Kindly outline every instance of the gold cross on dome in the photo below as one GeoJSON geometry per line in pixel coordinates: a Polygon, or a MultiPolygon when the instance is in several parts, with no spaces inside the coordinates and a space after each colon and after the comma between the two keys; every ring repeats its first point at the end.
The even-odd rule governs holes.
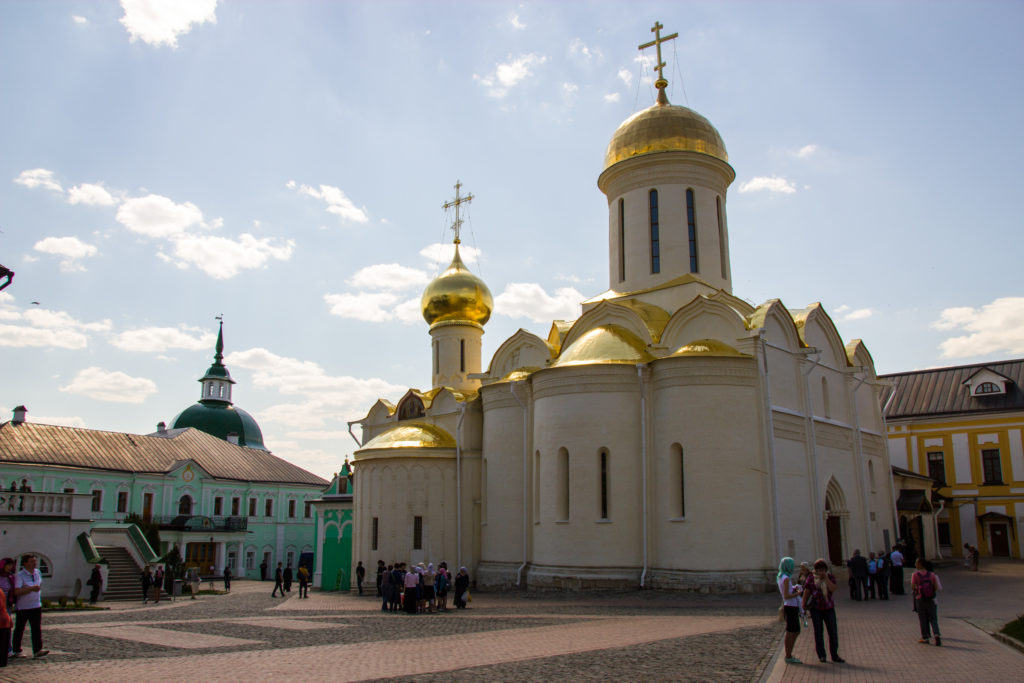
{"type": "Polygon", "coordinates": [[[660,91],[667,87],[668,83],[663,74],[663,68],[668,65],[662,59],[661,48],[661,44],[674,39],[679,36],[677,32],[665,37],[661,37],[660,32],[664,27],[660,22],[656,21],[654,26],[651,30],[656,36],[655,40],[638,46],[638,49],[642,50],[655,45],[657,52],[657,62],[654,68],[658,73],[658,78],[655,85],[660,91]]]}
{"type": "Polygon", "coordinates": [[[455,211],[455,220],[452,227],[455,234],[454,243],[460,245],[460,231],[462,223],[460,216],[460,206],[464,203],[470,203],[474,197],[471,193],[464,196],[460,196],[460,190],[462,186],[461,181],[457,181],[455,185],[455,199],[444,203],[442,208],[447,210],[454,207],[455,211]]]}

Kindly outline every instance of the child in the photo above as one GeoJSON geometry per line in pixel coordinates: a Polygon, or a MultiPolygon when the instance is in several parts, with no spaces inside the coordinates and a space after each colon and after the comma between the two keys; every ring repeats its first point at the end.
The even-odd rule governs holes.
{"type": "Polygon", "coordinates": [[[8,654],[8,649],[11,638],[12,620],[7,610],[7,596],[4,591],[0,588],[0,668],[7,666],[8,654]]]}

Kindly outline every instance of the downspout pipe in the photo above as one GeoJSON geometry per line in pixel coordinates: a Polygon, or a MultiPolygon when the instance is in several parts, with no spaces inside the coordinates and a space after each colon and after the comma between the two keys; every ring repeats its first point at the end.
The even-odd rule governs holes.
{"type": "Polygon", "coordinates": [[[824,507],[820,502],[819,477],[817,465],[816,440],[814,421],[813,404],[811,398],[809,374],[820,365],[822,350],[815,348],[806,349],[805,359],[814,356],[813,360],[803,372],[805,391],[805,407],[808,432],[811,466],[813,481],[812,489],[813,503],[819,512],[814,516],[817,527],[816,531],[821,550],[820,556],[825,556],[827,552],[827,541],[825,534],[823,521],[824,517],[824,507]]]}
{"type": "Polygon", "coordinates": [[[935,555],[936,559],[943,559],[941,553],[941,546],[940,546],[938,529],[939,517],[943,512],[945,505],[945,500],[940,500],[939,510],[933,513],[933,528],[935,539],[935,555]]]}
{"type": "MultiPolygon", "coordinates": [[[[894,517],[892,518],[893,528],[893,536],[890,542],[894,543],[899,537],[900,532],[899,519],[899,512],[897,506],[897,497],[895,487],[895,479],[892,472],[891,460],[889,457],[889,444],[887,420],[886,416],[891,405],[896,396],[895,385],[889,384],[891,392],[883,407],[881,415],[883,423],[882,430],[886,440],[886,459],[889,464],[888,478],[893,506],[892,510],[894,517]]],[[[884,550],[890,550],[890,547],[884,550]]]]}
{"type": "MultiPolygon", "coordinates": [[[[853,376],[857,383],[852,392],[852,400],[854,415],[854,425],[855,445],[859,462],[863,510],[867,547],[874,547],[871,532],[869,505],[869,482],[865,481],[866,477],[865,470],[867,466],[863,451],[863,443],[859,418],[859,410],[857,398],[857,392],[868,379],[867,375],[860,377],[853,376]]],[[[852,369],[853,372],[865,372],[863,365],[852,369]]]]}
{"type": "Polygon", "coordinates": [[[764,397],[766,408],[766,416],[767,446],[768,450],[773,510],[774,557],[782,556],[781,521],[781,516],[779,508],[777,468],[774,445],[774,427],[770,383],[768,377],[768,367],[767,344],[764,328],[760,328],[758,337],[762,357],[759,369],[764,389],[764,397]]]}
{"type": "Polygon", "coordinates": [[[522,562],[516,573],[516,587],[522,587],[522,575],[528,562],[528,501],[527,497],[528,489],[528,467],[529,455],[528,432],[528,410],[526,405],[518,396],[515,391],[515,385],[523,383],[521,381],[509,383],[510,393],[523,410],[523,448],[522,463],[523,469],[522,480],[522,562]]]}
{"type": "Polygon", "coordinates": [[[462,427],[465,414],[466,406],[463,402],[460,407],[456,430],[457,434],[456,445],[456,480],[457,496],[456,501],[457,527],[456,531],[457,549],[457,556],[458,566],[462,567],[462,496],[461,473],[461,446],[463,439],[462,427]]]}
{"type": "Polygon", "coordinates": [[[647,368],[646,364],[640,363],[636,365],[637,375],[640,385],[641,466],[642,498],[642,556],[643,566],[640,581],[641,589],[645,587],[646,576],[648,571],[648,546],[649,542],[648,505],[648,479],[647,456],[647,419],[646,396],[646,384],[643,371],[647,368]]]}

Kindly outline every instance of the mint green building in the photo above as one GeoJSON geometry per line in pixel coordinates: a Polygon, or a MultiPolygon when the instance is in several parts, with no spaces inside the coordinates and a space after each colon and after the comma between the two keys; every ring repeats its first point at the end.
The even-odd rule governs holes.
{"type": "Polygon", "coordinates": [[[198,566],[202,575],[219,575],[229,566],[236,577],[261,578],[261,563],[271,578],[278,561],[296,568],[300,562],[314,568],[316,535],[313,502],[320,499],[329,482],[278,457],[265,448],[259,426],[250,415],[232,404],[232,378],[223,363],[223,334],[220,330],[214,362],[200,380],[202,391],[199,402],[178,414],[169,430],[161,422],[156,433],[141,435],[30,423],[23,405],[17,408],[11,421],[0,424],[0,484],[5,502],[0,505],[0,521],[6,533],[0,539],[0,552],[10,556],[37,552],[56,586],[88,575],[88,564],[110,544],[125,547],[137,565],[147,564],[176,546],[187,564],[198,566]],[[132,513],[159,524],[161,548],[139,547],[130,534],[115,534],[119,524],[132,513]],[[75,541],[82,528],[104,540],[90,544],[75,541]],[[10,492],[10,486],[30,489],[31,495],[10,492]]]}
{"type": "Polygon", "coordinates": [[[355,588],[354,565],[352,554],[352,492],[347,461],[342,471],[334,477],[320,500],[315,500],[317,549],[313,575],[313,585],[327,591],[346,591],[355,588]]]}

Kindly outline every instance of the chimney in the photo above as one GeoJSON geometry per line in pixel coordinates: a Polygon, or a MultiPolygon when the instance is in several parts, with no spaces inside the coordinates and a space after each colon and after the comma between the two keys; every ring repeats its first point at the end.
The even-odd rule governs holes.
{"type": "Polygon", "coordinates": [[[239,445],[239,434],[236,432],[229,432],[226,436],[226,440],[230,443],[234,445],[239,445]]]}
{"type": "Polygon", "coordinates": [[[26,418],[27,409],[24,405],[20,405],[15,407],[13,411],[13,415],[12,424],[21,424],[25,422],[26,418]]]}
{"type": "Polygon", "coordinates": [[[160,434],[166,434],[167,432],[166,427],[166,423],[162,421],[158,423],[157,428],[157,433],[160,434]]]}

